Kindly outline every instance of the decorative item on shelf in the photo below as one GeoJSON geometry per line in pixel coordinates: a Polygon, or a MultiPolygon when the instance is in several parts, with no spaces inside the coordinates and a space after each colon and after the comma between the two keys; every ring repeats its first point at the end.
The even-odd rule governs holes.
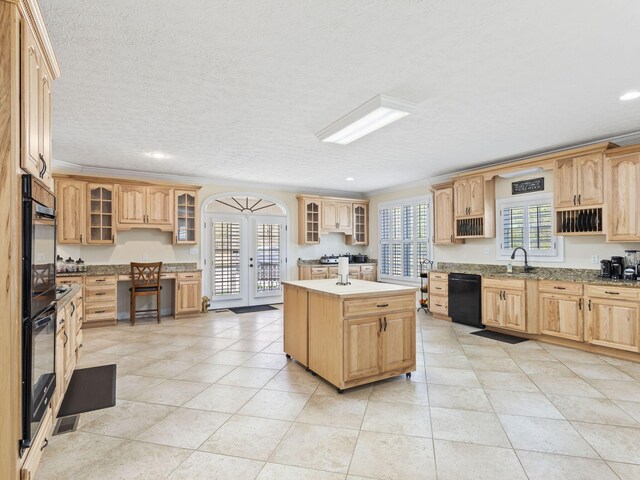
{"type": "Polygon", "coordinates": [[[339,280],[335,285],[350,285],[349,278],[349,261],[348,257],[338,257],[338,276],[339,280]]]}
{"type": "Polygon", "coordinates": [[[433,267],[434,261],[427,259],[425,259],[419,262],[420,268],[420,297],[419,302],[420,306],[417,311],[424,310],[427,314],[429,311],[429,291],[428,282],[425,283],[425,279],[428,279],[429,272],[433,267]]]}

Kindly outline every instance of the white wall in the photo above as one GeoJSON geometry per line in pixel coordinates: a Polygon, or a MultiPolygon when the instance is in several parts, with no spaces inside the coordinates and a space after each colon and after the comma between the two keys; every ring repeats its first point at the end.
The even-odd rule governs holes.
{"type": "MultiPolygon", "coordinates": [[[[604,235],[588,236],[564,236],[564,262],[539,262],[532,259],[531,263],[537,266],[572,268],[599,269],[599,264],[593,264],[591,260],[592,255],[597,255],[599,259],[608,258],[614,255],[624,255],[624,249],[640,249],[640,242],[624,243],[606,243],[604,235]]],[[[465,244],[434,246],[434,260],[437,262],[499,264],[507,265],[508,261],[501,261],[496,259],[496,238],[467,240],[465,244]]],[[[370,244],[367,251],[369,255],[377,258],[379,249],[378,220],[378,204],[388,201],[428,194],[431,189],[426,183],[424,186],[410,188],[372,196],[370,200],[370,244]]],[[[526,176],[508,179],[496,178],[496,199],[511,197],[511,182],[545,176],[545,192],[553,192],[553,176],[551,171],[526,176]]],[[[515,265],[520,265],[522,260],[520,255],[515,261],[515,265]]]]}

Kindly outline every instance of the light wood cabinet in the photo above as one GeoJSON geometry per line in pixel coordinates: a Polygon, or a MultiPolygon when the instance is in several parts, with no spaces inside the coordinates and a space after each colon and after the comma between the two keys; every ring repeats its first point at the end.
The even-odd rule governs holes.
{"type": "Polygon", "coordinates": [[[340,232],[350,234],[352,234],[352,203],[332,200],[322,200],[321,205],[322,212],[321,217],[321,229],[327,232],[340,232]]]}
{"type": "Polygon", "coordinates": [[[526,291],[523,281],[493,279],[487,280],[483,279],[482,314],[482,321],[484,325],[525,332],[527,329],[526,291]]]}
{"type": "Polygon", "coordinates": [[[199,227],[199,221],[197,195],[197,190],[175,190],[175,227],[174,244],[196,244],[199,227]]]}
{"type": "MultiPolygon", "coordinates": [[[[455,181],[453,185],[454,220],[453,231],[454,239],[477,238],[495,238],[495,178],[487,180],[481,174],[476,176],[464,177],[455,181]]],[[[447,242],[443,233],[438,235],[442,242],[447,242]]],[[[443,210],[442,214],[443,218],[446,214],[443,210]]],[[[450,238],[449,243],[453,242],[450,238]]]]}
{"type": "Polygon", "coordinates": [[[116,302],[117,294],[117,281],[115,275],[88,275],[84,277],[84,324],[88,327],[111,325],[115,324],[117,320],[116,302]]]}
{"type": "Polygon", "coordinates": [[[175,316],[198,313],[201,307],[202,291],[201,282],[202,284],[202,277],[201,272],[194,272],[190,273],[178,273],[176,279],[176,291],[175,316]]]}
{"type": "Polygon", "coordinates": [[[111,184],[103,184],[89,183],[87,186],[87,227],[86,244],[111,244],[115,243],[115,213],[114,186],[111,184]]]}
{"type": "Polygon", "coordinates": [[[557,160],[555,165],[554,176],[555,208],[569,208],[602,205],[604,201],[604,182],[603,157],[602,153],[593,153],[576,157],[557,160]]]}
{"type": "Polygon", "coordinates": [[[630,301],[588,297],[588,306],[586,318],[586,327],[585,340],[591,344],[634,352],[640,352],[639,326],[640,322],[640,303],[630,301]]]}
{"type": "Polygon", "coordinates": [[[320,242],[320,201],[316,199],[309,199],[302,197],[298,197],[298,244],[316,244],[320,242]]]}
{"type": "Polygon", "coordinates": [[[345,320],[344,331],[344,377],[346,382],[381,374],[381,360],[380,356],[381,346],[382,318],[376,316],[355,319],[345,320]]]}
{"type": "Polygon", "coordinates": [[[454,191],[455,217],[477,216],[483,215],[485,211],[484,185],[485,181],[483,176],[474,176],[455,181],[453,189],[454,191]]]}
{"type": "Polygon", "coordinates": [[[353,216],[352,221],[353,228],[352,229],[352,235],[347,235],[346,242],[349,245],[368,245],[368,204],[366,203],[360,204],[355,202],[352,207],[353,216]]]}
{"type": "MultiPolygon", "coordinates": [[[[314,280],[332,278],[338,278],[338,266],[313,265],[298,265],[298,280],[314,280]]],[[[360,279],[370,281],[377,281],[377,269],[375,264],[351,264],[349,267],[349,275],[350,279],[360,279]]]]}
{"type": "Polygon", "coordinates": [[[415,351],[416,347],[415,342],[411,340],[415,338],[415,319],[413,315],[408,315],[404,313],[397,313],[388,315],[383,317],[382,348],[382,372],[400,371],[410,367],[415,360],[416,353],[415,351]]]}
{"type": "Polygon", "coordinates": [[[583,284],[575,282],[565,282],[546,280],[541,280],[538,286],[539,294],[538,299],[539,305],[540,329],[541,334],[582,342],[584,338],[584,309],[583,284]]]}
{"type": "Polygon", "coordinates": [[[22,67],[21,71],[22,91],[22,143],[21,166],[24,170],[43,181],[52,190],[54,186],[52,176],[51,159],[51,86],[52,76],[48,68],[35,36],[27,21],[23,21],[22,26],[21,46],[22,54],[22,67]]]}
{"type": "Polygon", "coordinates": [[[85,226],[85,195],[86,183],[81,181],[66,179],[56,180],[57,211],[57,238],[58,244],[84,244],[86,227],[85,226]]]}
{"type": "Polygon", "coordinates": [[[126,230],[132,228],[158,228],[162,230],[173,230],[174,196],[174,190],[169,187],[161,186],[117,185],[118,209],[118,230],[126,230]]]}
{"type": "Polygon", "coordinates": [[[454,191],[452,186],[447,186],[442,188],[434,188],[433,192],[434,214],[434,243],[437,245],[444,245],[458,243],[461,241],[455,239],[454,224],[454,191]]]}
{"type": "Polygon", "coordinates": [[[429,299],[428,306],[429,310],[436,318],[449,319],[448,312],[448,274],[439,272],[429,272],[429,299]]]}
{"type": "Polygon", "coordinates": [[[607,212],[606,229],[607,241],[640,241],[640,195],[638,186],[640,185],[640,152],[622,148],[622,153],[618,153],[618,148],[612,154],[608,154],[606,165],[607,191],[607,212]]]}

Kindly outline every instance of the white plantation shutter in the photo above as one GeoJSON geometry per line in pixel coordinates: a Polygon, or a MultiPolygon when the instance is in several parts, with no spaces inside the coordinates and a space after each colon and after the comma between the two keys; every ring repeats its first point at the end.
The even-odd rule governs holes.
{"type": "Polygon", "coordinates": [[[430,204],[427,198],[420,199],[409,199],[379,206],[380,248],[380,273],[381,277],[401,279],[415,281],[420,272],[419,262],[431,257],[430,248],[431,231],[430,214],[430,204]]]}
{"type": "Polygon", "coordinates": [[[558,239],[553,233],[552,195],[545,194],[519,199],[507,199],[499,200],[497,206],[500,219],[498,223],[498,258],[504,258],[510,256],[513,250],[518,247],[525,247],[530,257],[559,257],[558,239]]]}

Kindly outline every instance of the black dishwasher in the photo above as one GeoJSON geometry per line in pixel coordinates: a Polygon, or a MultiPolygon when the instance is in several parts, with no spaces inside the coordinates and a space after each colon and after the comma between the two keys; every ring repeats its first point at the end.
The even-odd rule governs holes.
{"type": "Polygon", "coordinates": [[[448,276],[448,298],[449,302],[448,313],[452,321],[479,328],[485,328],[481,321],[481,275],[450,273],[448,276]]]}

